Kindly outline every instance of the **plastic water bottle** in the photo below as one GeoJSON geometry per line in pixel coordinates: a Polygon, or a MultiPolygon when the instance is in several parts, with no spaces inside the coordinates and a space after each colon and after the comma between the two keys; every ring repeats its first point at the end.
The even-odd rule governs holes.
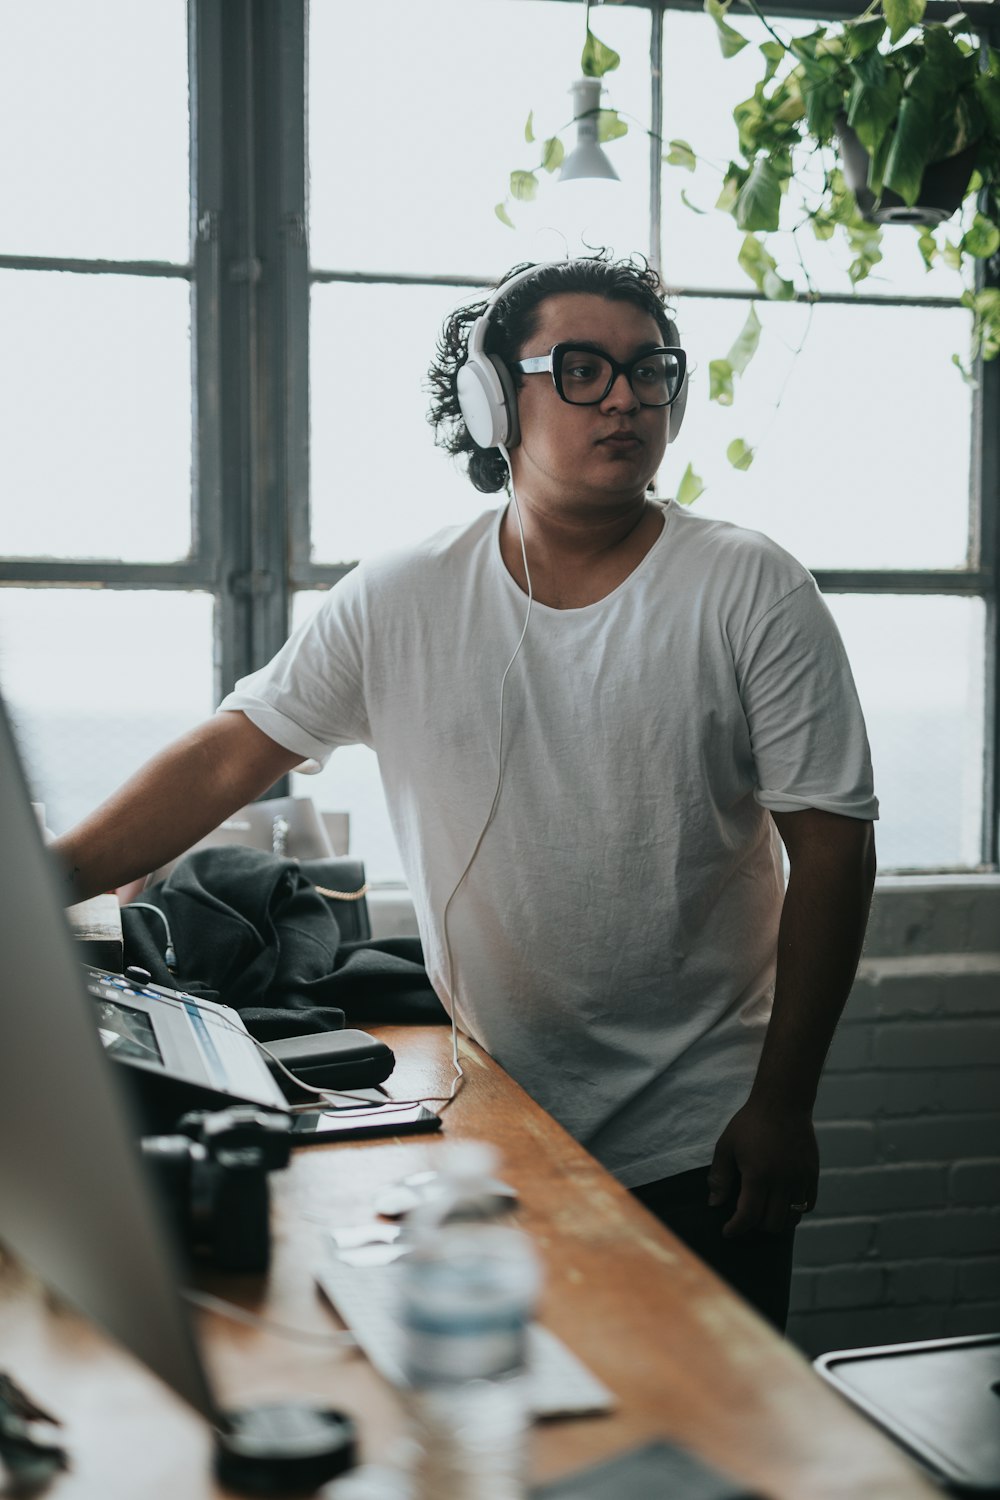
{"type": "Polygon", "coordinates": [[[413,1246],[400,1263],[400,1313],[412,1435],[415,1443],[412,1500],[524,1500],[528,1421],[525,1371],[526,1335],[540,1287],[539,1263],[525,1233],[498,1222],[488,1183],[496,1164],[496,1154],[489,1145],[459,1142],[441,1153],[444,1169],[440,1195],[411,1217],[413,1246]]]}

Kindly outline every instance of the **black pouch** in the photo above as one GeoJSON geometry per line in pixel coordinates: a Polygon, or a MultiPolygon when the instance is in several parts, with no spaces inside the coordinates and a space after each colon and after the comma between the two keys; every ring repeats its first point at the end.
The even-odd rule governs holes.
{"type": "MultiPolygon", "coordinates": [[[[387,1045],[361,1030],[346,1029],[284,1039],[268,1042],[268,1052],[305,1083],[317,1088],[342,1089],[369,1087],[379,1084],[392,1073],[395,1060],[393,1052],[387,1045]]],[[[292,1103],[311,1097],[303,1090],[297,1090],[294,1084],[270,1059],[265,1058],[276,1080],[292,1103]]]]}

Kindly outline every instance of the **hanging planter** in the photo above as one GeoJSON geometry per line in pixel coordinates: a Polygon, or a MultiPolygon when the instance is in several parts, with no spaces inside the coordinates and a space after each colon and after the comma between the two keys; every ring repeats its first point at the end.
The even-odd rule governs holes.
{"type": "Polygon", "coordinates": [[[967,192],[980,148],[978,140],[941,161],[929,162],[924,170],[916,202],[910,204],[890,188],[885,186],[877,196],[869,186],[872,158],[844,114],[839,114],[835,123],[844,177],[855,197],[860,212],[867,221],[881,225],[898,224],[934,228],[953,216],[960,208],[967,192]]]}
{"type": "MultiPolygon", "coordinates": [[[[998,7],[972,5],[981,21],[958,12],[947,23],[923,23],[925,0],[880,0],[855,19],[818,26],[803,36],[784,38],[751,0],[746,0],[768,37],[758,47],[764,70],[752,94],[731,111],[738,135],[716,207],[729,213],[743,232],[737,262],[766,300],[789,300],[803,293],[816,301],[797,236],[810,233],[822,241],[840,237],[846,245],[845,272],[854,287],[880,263],[882,226],[906,224],[918,230],[917,248],[928,270],[939,258],[959,272],[968,258],[991,260],[1000,252],[1000,48],[986,44],[998,7]],[[964,207],[968,217],[953,239],[935,238],[934,231],[964,207]]],[[[1000,287],[963,292],[961,301],[973,314],[971,359],[1000,355],[1000,287]]],[[[703,0],[716,25],[723,55],[730,58],[751,44],[726,18],[731,0],[703,0]]],[[[732,376],[742,370],[730,359],[713,362],[713,399],[732,401],[732,376]]],[[[665,161],[693,172],[702,162],[688,141],[671,140],[665,161]]],[[[972,379],[958,355],[953,361],[972,379]]]]}

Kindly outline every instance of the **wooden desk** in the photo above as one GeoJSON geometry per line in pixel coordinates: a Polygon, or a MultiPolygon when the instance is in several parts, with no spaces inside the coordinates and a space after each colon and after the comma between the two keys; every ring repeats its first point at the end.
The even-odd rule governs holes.
{"type": "MultiPolygon", "coordinates": [[[[490,1138],[503,1152],[503,1173],[521,1193],[520,1222],[534,1237],[547,1267],[542,1317],[619,1397],[611,1415],[546,1424],[535,1429],[533,1470],[539,1480],[565,1473],[656,1435],[678,1440],[776,1500],[933,1500],[940,1495],[887,1440],[820,1381],[806,1361],[711,1275],[476,1047],[463,1047],[466,1083],[444,1117],[446,1136],[490,1138]]],[[[4,1365],[38,1401],[65,1419],[75,1468],[47,1491],[53,1500],[205,1500],[222,1494],[210,1476],[210,1437],[203,1423],[141,1367],[72,1313],[50,1307],[42,1291],[9,1263],[0,1275],[0,1343],[4,1365]]],[[[438,1137],[309,1147],[296,1153],[291,1171],[272,1177],[275,1202],[274,1264],[269,1279],[203,1276],[204,1287],[298,1328],[333,1331],[338,1324],[312,1282],[326,1225],[368,1221],[373,1190],[434,1161],[438,1137]]],[[[358,1352],[301,1345],[206,1314],[202,1323],[207,1358],[223,1405],[297,1393],[321,1398],[357,1416],[365,1459],[378,1458],[402,1425],[395,1397],[358,1352]]],[[[445,1028],[381,1028],[399,1058],[391,1083],[396,1098],[448,1091],[451,1038],[445,1028]]]]}

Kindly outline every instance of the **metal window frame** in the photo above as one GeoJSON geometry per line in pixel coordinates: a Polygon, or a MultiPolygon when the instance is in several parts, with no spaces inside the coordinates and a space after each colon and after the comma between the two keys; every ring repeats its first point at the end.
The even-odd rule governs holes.
{"type": "MultiPolygon", "coordinates": [[[[205,590],[215,597],[215,690],[220,698],[237,678],[265,662],[286,638],[294,591],[330,587],[355,564],[317,563],[311,559],[309,476],[309,327],[311,286],[326,282],[481,288],[493,279],[457,270],[432,276],[309,266],[307,236],[307,0],[188,0],[191,107],[191,254],[188,264],[0,255],[0,268],[105,275],[182,277],[191,284],[194,428],[191,555],[163,564],[39,558],[0,560],[0,585],[205,590]]],[[[969,566],[945,570],[816,570],[817,582],[825,592],[982,597],[987,615],[982,860],[987,869],[1000,864],[1000,602],[1000,360],[981,366],[973,402],[969,566]]],[[[649,198],[652,260],[660,260],[663,23],[667,9],[701,11],[701,0],[612,0],[651,11],[649,198]]],[[[840,19],[856,14],[855,0],[765,0],[767,14],[840,19]]],[[[860,295],[824,294],[823,302],[886,306],[954,307],[957,299],[860,295]]],[[[670,287],[671,295],[751,300],[749,288],[670,287]]],[[[1000,35],[1000,5],[974,2],[961,9],[990,23],[994,44],[1000,35]]],[[[930,0],[928,18],[945,19],[960,7],[930,0]]],[[[981,284],[998,284],[998,268],[980,267],[981,284]]],[[[732,12],[750,14],[743,0],[734,0],[732,12]]]]}

